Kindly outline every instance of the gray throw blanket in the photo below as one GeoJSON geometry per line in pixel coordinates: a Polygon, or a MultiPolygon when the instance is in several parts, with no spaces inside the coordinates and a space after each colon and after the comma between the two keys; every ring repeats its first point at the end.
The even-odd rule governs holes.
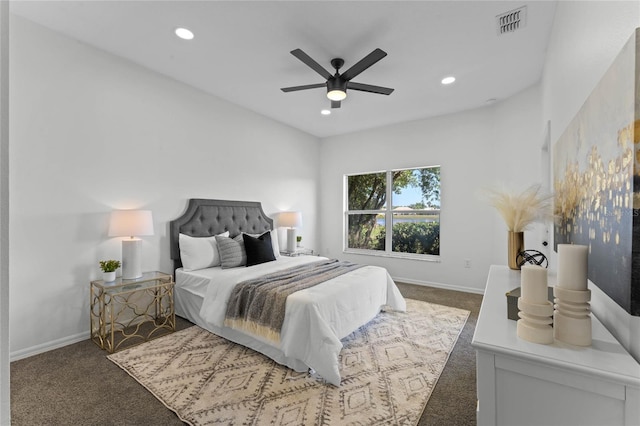
{"type": "Polygon", "coordinates": [[[250,280],[239,283],[234,287],[228,302],[224,325],[251,333],[276,343],[280,341],[280,334],[285,315],[286,299],[290,294],[316,285],[364,266],[348,262],[333,259],[319,261],[290,268],[250,280]]]}

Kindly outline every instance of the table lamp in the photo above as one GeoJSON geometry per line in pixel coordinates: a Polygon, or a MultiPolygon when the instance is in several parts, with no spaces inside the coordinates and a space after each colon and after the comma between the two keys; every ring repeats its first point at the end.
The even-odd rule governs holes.
{"type": "Polygon", "coordinates": [[[122,279],[135,279],[142,277],[141,264],[141,248],[142,240],[137,236],[149,236],[154,234],[152,215],[151,211],[147,210],[115,210],[111,212],[110,223],[108,235],[115,237],[129,237],[122,240],[122,279]]]}
{"type": "Polygon", "coordinates": [[[280,226],[284,227],[288,227],[287,232],[287,252],[296,252],[296,228],[303,226],[302,225],[302,217],[301,212],[293,211],[289,212],[281,212],[279,216],[279,222],[280,226]]]}

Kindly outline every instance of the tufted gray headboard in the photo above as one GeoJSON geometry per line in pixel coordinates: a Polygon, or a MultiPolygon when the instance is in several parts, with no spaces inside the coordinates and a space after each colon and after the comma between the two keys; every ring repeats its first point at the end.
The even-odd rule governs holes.
{"type": "Polygon", "coordinates": [[[255,234],[273,229],[273,220],[265,215],[260,202],[204,199],[189,199],[186,211],[178,218],[170,222],[170,252],[171,258],[174,262],[174,271],[183,265],[180,258],[179,239],[180,233],[195,237],[207,237],[228,231],[232,237],[243,232],[255,234]]]}

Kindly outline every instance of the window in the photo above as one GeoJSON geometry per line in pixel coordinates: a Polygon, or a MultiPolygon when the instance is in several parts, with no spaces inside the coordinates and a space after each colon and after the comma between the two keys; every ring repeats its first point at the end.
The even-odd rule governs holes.
{"type": "Polygon", "coordinates": [[[375,253],[401,257],[440,256],[440,166],[387,171],[345,176],[346,194],[346,251],[375,253]]]}

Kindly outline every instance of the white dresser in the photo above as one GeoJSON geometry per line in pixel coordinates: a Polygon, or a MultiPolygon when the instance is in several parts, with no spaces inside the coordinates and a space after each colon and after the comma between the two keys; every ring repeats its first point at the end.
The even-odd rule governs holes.
{"type": "MultiPolygon", "coordinates": [[[[490,268],[484,297],[472,343],[477,355],[477,367],[478,425],[563,425],[595,425],[599,426],[622,425],[640,425],[640,366],[592,314],[592,345],[588,347],[574,346],[557,341],[549,346],[531,343],[516,337],[516,321],[507,319],[507,305],[506,292],[520,286],[520,271],[514,271],[505,266],[494,266],[490,268]]],[[[555,285],[555,274],[549,273],[549,286],[555,285]]]]}

